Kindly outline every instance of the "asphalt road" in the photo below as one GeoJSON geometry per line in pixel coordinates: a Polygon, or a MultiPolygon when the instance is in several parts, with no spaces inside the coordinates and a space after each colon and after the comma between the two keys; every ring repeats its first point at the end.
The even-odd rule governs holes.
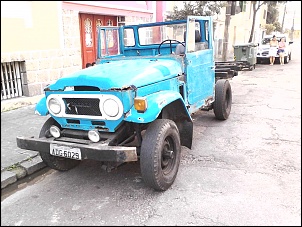
{"type": "Polygon", "coordinates": [[[181,165],[175,182],[169,190],[159,193],[145,186],[142,180],[138,163],[130,163],[108,173],[102,169],[100,163],[93,161],[84,161],[77,167],[67,172],[51,171],[40,177],[38,181],[16,192],[1,202],[1,225],[91,225],[148,225],[232,225],[301,226],[301,69],[300,46],[296,46],[291,63],[284,65],[257,65],[253,71],[240,72],[238,76],[231,80],[233,95],[232,111],[228,121],[217,121],[212,111],[206,112],[199,112],[193,116],[194,122],[194,135],[193,148],[190,150],[183,147],[181,165]]]}

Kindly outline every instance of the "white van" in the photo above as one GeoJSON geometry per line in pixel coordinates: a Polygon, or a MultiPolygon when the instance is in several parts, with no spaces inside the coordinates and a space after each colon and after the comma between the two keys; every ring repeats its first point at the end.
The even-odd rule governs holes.
{"type": "MultiPolygon", "coordinates": [[[[270,58],[269,54],[269,50],[270,46],[269,43],[273,36],[274,35],[266,35],[258,46],[257,51],[257,63],[261,63],[265,62],[269,63],[269,58],[270,58]]],[[[291,44],[294,42],[290,41],[286,34],[275,34],[275,35],[279,43],[281,39],[281,38],[285,38],[286,46],[284,56],[284,63],[287,64],[291,59],[291,44]]],[[[276,57],[276,61],[279,62],[279,56],[278,54],[274,57],[276,57]]]]}

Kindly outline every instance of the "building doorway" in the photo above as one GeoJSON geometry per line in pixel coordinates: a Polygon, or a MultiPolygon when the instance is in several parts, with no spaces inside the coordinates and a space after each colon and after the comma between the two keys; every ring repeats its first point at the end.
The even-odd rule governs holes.
{"type": "Polygon", "coordinates": [[[93,15],[95,14],[80,14],[80,27],[82,58],[82,68],[86,68],[86,63],[91,63],[96,61],[97,49],[97,35],[98,27],[103,26],[117,26],[117,16],[93,15]]]}

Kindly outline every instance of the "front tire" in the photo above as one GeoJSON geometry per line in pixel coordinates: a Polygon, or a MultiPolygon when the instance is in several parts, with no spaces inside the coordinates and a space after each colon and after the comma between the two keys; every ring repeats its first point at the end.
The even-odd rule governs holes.
{"type": "Polygon", "coordinates": [[[215,85],[215,100],[213,106],[215,117],[220,120],[226,120],[229,116],[231,111],[232,97],[232,93],[231,86],[228,80],[224,79],[220,79],[222,80],[218,80],[215,85]]]}
{"type": "Polygon", "coordinates": [[[290,60],[289,56],[285,56],[284,59],[284,63],[287,64],[289,63],[289,58],[290,60]]]}
{"type": "Polygon", "coordinates": [[[176,125],[172,120],[164,119],[158,119],[150,124],[145,133],[142,143],[140,155],[140,164],[142,177],[145,183],[149,186],[153,188],[158,191],[164,191],[168,189],[173,183],[176,177],[178,170],[180,162],[181,152],[181,148],[179,131],[176,125]]]}
{"type": "MultiPolygon", "coordinates": [[[[71,169],[75,167],[80,164],[80,161],[66,158],[59,157],[51,155],[50,156],[49,150],[45,152],[40,152],[40,155],[42,159],[45,163],[48,166],[53,169],[61,171],[66,171],[71,169]]],[[[49,128],[53,125],[55,125],[60,128],[60,126],[54,119],[50,117],[44,124],[40,132],[39,137],[40,138],[47,136],[49,133],[49,128]]]]}

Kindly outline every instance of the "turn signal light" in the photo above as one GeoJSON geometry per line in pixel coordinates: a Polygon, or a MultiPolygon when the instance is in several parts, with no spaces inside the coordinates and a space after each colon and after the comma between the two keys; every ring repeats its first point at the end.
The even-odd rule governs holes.
{"type": "Polygon", "coordinates": [[[139,112],[145,112],[147,109],[147,100],[145,98],[139,97],[137,98],[135,98],[134,101],[134,108],[139,112]]]}

